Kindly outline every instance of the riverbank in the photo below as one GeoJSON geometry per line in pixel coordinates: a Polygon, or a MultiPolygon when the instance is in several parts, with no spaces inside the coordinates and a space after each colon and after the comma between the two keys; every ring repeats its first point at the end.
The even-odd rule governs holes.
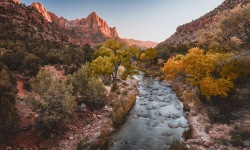
{"type": "Polygon", "coordinates": [[[171,82],[166,82],[171,85],[184,105],[184,109],[186,112],[189,123],[191,127],[191,130],[184,144],[186,148],[191,150],[195,149],[204,150],[210,149],[211,150],[219,149],[224,150],[228,149],[233,150],[249,150],[250,144],[250,140],[242,141],[243,137],[241,136],[246,136],[246,134],[249,134],[250,119],[249,116],[250,112],[249,105],[244,108],[239,109],[234,112],[240,114],[245,113],[245,115],[242,115],[237,119],[233,121],[228,124],[224,123],[212,123],[209,117],[209,113],[208,113],[211,108],[210,106],[204,105],[200,102],[199,98],[196,95],[195,89],[183,83],[170,81],[171,82]],[[242,129],[242,124],[248,128],[242,129]]]}

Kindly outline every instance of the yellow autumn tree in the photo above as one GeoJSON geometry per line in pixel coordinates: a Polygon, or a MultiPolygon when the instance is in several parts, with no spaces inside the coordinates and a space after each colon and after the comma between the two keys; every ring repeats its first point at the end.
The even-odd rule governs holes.
{"type": "MultiPolygon", "coordinates": [[[[232,54],[205,53],[204,50],[197,48],[191,48],[186,55],[178,55],[170,59],[165,63],[163,68],[161,72],[166,73],[166,79],[171,79],[171,78],[180,76],[185,78],[189,81],[192,86],[198,86],[200,90],[202,95],[208,99],[212,96],[218,96],[227,97],[227,94],[233,86],[232,78],[225,76],[221,76],[220,73],[226,65],[228,61],[229,56],[232,56],[232,54]]],[[[231,74],[233,73],[230,69],[226,71],[231,74]]]]}

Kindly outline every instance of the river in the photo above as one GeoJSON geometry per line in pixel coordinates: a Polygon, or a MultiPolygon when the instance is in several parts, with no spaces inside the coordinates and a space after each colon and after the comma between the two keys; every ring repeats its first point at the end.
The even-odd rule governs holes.
{"type": "Polygon", "coordinates": [[[170,87],[166,86],[160,82],[149,77],[145,77],[141,74],[136,77],[140,80],[139,87],[139,94],[137,97],[136,103],[131,111],[125,124],[120,127],[116,132],[112,134],[109,144],[109,149],[112,150],[164,150],[168,149],[171,143],[175,140],[183,140],[182,137],[183,132],[189,127],[188,123],[185,117],[185,113],[183,111],[183,104],[178,99],[174,91],[170,87]]]}

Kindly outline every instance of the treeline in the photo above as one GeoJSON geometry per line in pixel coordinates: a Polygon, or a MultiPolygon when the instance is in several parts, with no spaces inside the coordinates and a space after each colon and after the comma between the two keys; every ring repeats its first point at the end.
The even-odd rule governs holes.
{"type": "Polygon", "coordinates": [[[57,65],[63,65],[68,73],[72,73],[84,63],[86,62],[90,62],[93,58],[94,51],[88,43],[82,46],[72,45],[62,46],[56,43],[48,41],[33,41],[29,42],[25,44],[21,42],[10,42],[12,41],[4,42],[0,42],[1,52],[1,60],[10,70],[15,71],[20,71],[26,73],[31,76],[36,75],[42,65],[48,65],[46,64],[57,65]]]}

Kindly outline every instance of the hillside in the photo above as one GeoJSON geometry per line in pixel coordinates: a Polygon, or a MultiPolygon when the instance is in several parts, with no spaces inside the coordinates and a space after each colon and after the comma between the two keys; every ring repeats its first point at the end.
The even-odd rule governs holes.
{"type": "Polygon", "coordinates": [[[69,30],[65,30],[64,32],[58,32],[63,29],[62,28],[58,26],[52,24],[44,19],[42,15],[35,9],[32,7],[26,7],[25,5],[17,3],[10,2],[5,0],[1,0],[3,1],[0,1],[0,21],[1,33],[0,40],[7,41],[24,41],[24,42],[31,39],[38,40],[38,39],[43,40],[55,41],[62,44],[64,43],[65,44],[69,43],[69,37],[65,34],[70,31],[69,30]]]}
{"type": "Polygon", "coordinates": [[[219,21],[223,16],[227,16],[230,12],[232,10],[237,6],[239,5],[241,7],[249,3],[250,3],[250,0],[225,0],[222,4],[210,12],[203,16],[189,23],[182,25],[177,28],[175,33],[170,37],[164,41],[159,44],[158,44],[156,48],[166,47],[168,45],[189,44],[188,43],[192,42],[196,42],[198,37],[199,31],[203,29],[209,29],[211,26],[212,25],[219,21]]]}
{"type": "Polygon", "coordinates": [[[73,20],[68,20],[62,17],[57,16],[51,12],[47,12],[46,8],[42,4],[38,3],[34,3],[30,6],[26,6],[18,1],[13,3],[13,2],[5,0],[0,1],[0,11],[1,13],[0,18],[1,22],[0,25],[3,30],[2,37],[5,37],[6,41],[6,35],[13,35],[17,34],[19,36],[11,36],[18,39],[15,40],[34,39],[39,39],[52,41],[56,41],[62,44],[72,43],[75,44],[82,45],[86,43],[95,44],[101,43],[105,41],[109,38],[114,38],[120,41],[116,28],[110,28],[107,23],[94,12],[89,15],[85,18],[73,20]]]}

